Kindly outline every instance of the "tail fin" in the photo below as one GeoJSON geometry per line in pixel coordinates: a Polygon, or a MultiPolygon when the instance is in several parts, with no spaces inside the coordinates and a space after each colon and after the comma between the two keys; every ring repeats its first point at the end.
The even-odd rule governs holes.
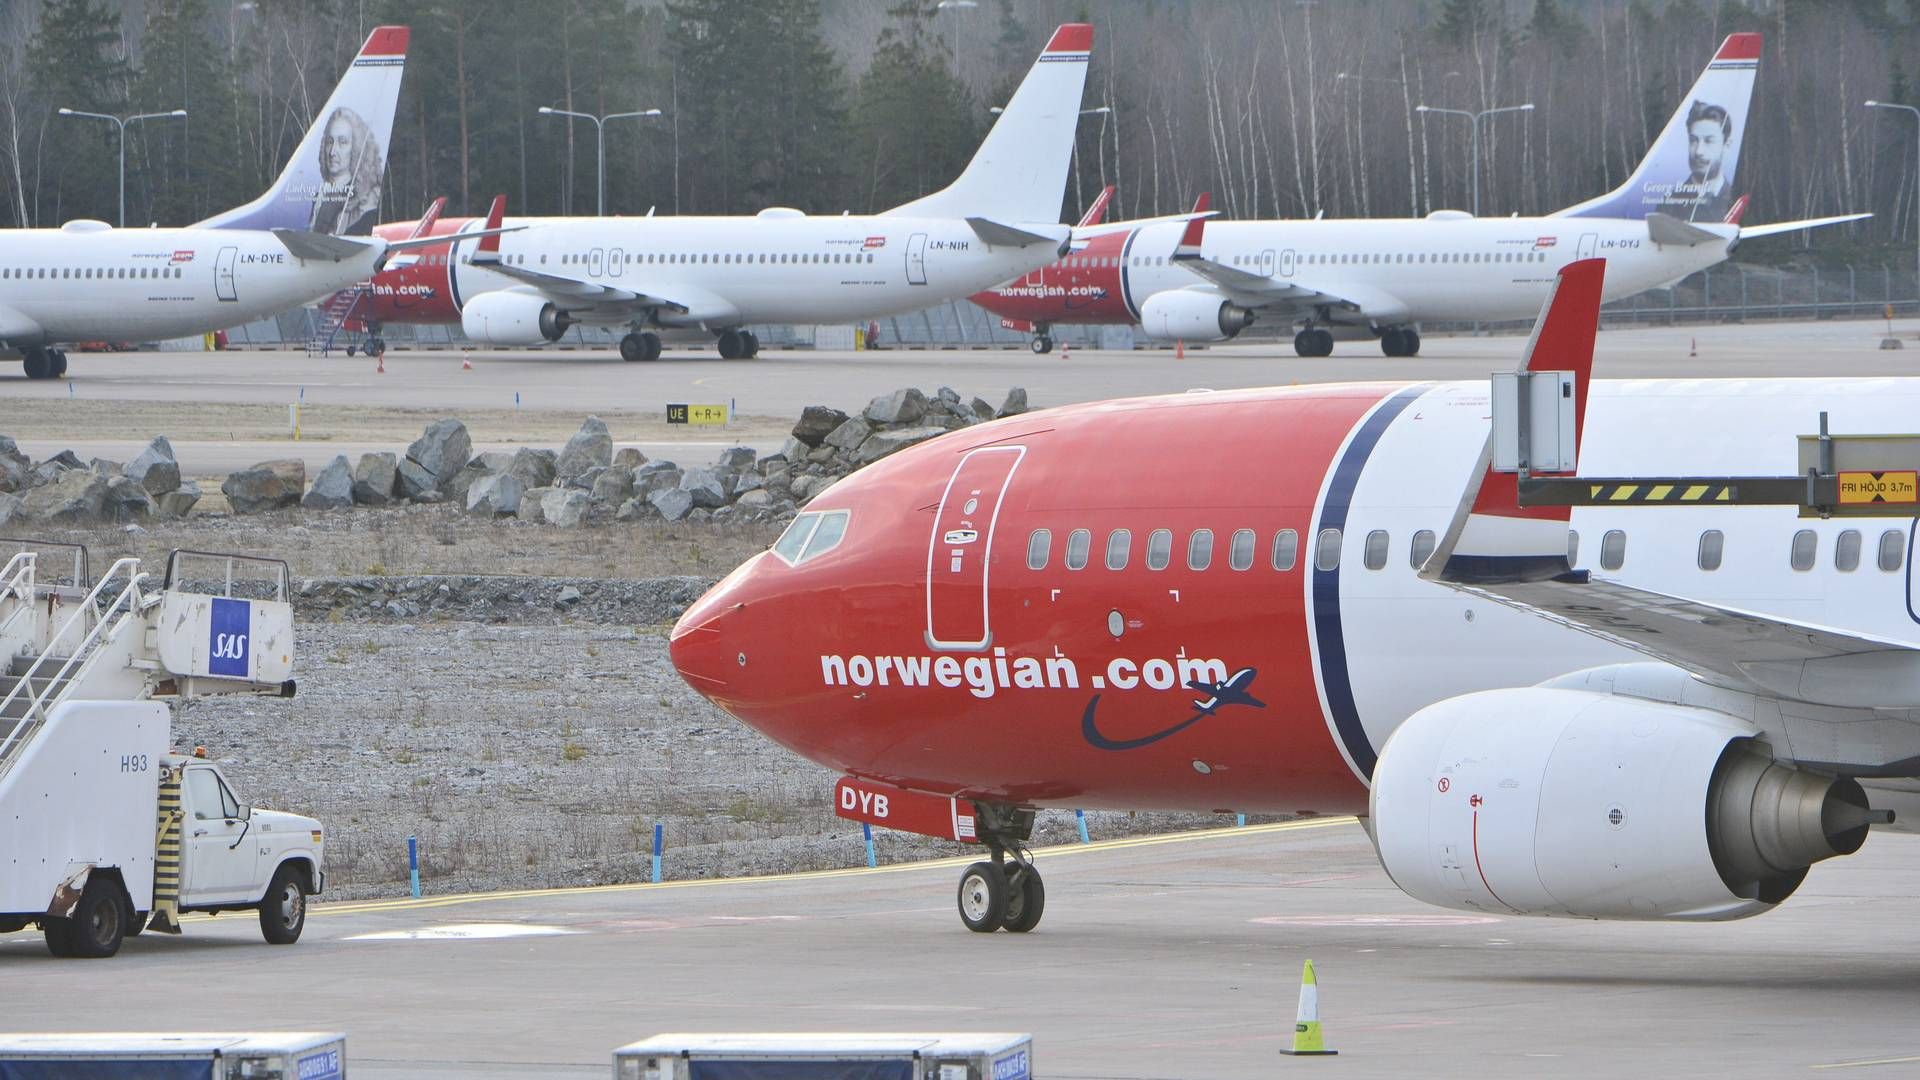
{"type": "Polygon", "coordinates": [[[333,235],[369,235],[378,218],[386,163],[409,39],[407,26],[385,26],[374,29],[273,186],[253,201],[200,222],[196,228],[266,229],[283,228],[333,235]]]}
{"type": "Polygon", "coordinates": [[[1100,194],[1088,208],[1079,221],[1076,227],[1083,228],[1099,225],[1103,219],[1109,203],[1116,189],[1116,185],[1110,184],[1105,186],[1100,194]]]}
{"type": "Polygon", "coordinates": [[[884,212],[888,215],[951,218],[982,217],[1010,224],[1058,224],[1069,170],[1094,31],[1090,23],[1061,24],[997,120],[963,173],[945,189],[884,212]]]}
{"type": "Polygon", "coordinates": [[[1559,212],[1556,216],[1597,217],[1639,220],[1649,213],[1663,213],[1683,221],[1722,222],[1733,207],[1736,168],[1763,41],[1758,33],[1738,33],[1729,35],[1627,182],[1612,192],[1559,212]]]}

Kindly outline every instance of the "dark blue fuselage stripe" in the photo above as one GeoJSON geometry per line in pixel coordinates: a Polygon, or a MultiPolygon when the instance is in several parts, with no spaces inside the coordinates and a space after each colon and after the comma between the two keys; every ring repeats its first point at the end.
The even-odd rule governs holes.
{"type": "Polygon", "coordinates": [[[460,241],[456,240],[450,243],[447,258],[447,281],[451,300],[456,312],[462,312],[464,308],[457,283],[458,249],[460,241]]]}
{"type": "Polygon", "coordinates": [[[1121,299],[1131,321],[1137,325],[1140,320],[1139,310],[1132,300],[1130,293],[1131,288],[1129,263],[1131,249],[1135,241],[1141,234],[1141,229],[1137,228],[1129,231],[1123,246],[1120,261],[1120,275],[1121,299]]]}
{"type": "MultiPolygon", "coordinates": [[[[1321,678],[1334,726],[1356,768],[1369,779],[1378,757],[1359,718],[1353,692],[1340,610],[1339,569],[1321,570],[1316,557],[1312,578],[1312,598],[1321,678]]],[[[1387,428],[1405,408],[1428,389],[1425,384],[1400,390],[1369,414],[1339,460],[1321,512],[1318,530],[1345,529],[1353,495],[1365,464],[1387,428]]],[[[1317,533],[1313,549],[1317,557],[1317,533]]]]}

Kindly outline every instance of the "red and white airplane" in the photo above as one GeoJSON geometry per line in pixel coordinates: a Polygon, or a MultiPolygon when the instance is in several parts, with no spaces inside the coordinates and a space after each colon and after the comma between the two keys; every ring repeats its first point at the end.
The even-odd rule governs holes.
{"type": "MultiPolygon", "coordinates": [[[[819,494],[771,549],[738,568],[684,614],[670,636],[673,662],[689,684],[729,713],[810,759],[846,773],[834,794],[843,816],[988,846],[992,856],[965,870],[958,905],[970,929],[1028,931],[1039,919],[1045,891],[1024,847],[1037,808],[1362,814],[1388,873],[1409,894],[1435,904],[1503,913],[1634,919],[1734,919],[1769,909],[1794,891],[1813,861],[1858,849],[1870,824],[1920,805],[1920,595],[1908,523],[1799,519],[1793,507],[1519,508],[1514,474],[1491,469],[1488,382],[1303,386],[1109,401],[1047,410],[958,431],[879,461],[819,494]]],[[[1900,431],[1920,409],[1920,379],[1589,381],[1605,263],[1595,258],[1564,267],[1526,355],[1532,368],[1561,372],[1581,476],[1796,475],[1798,436],[1826,410],[1836,432],[1900,431]]]]}
{"type": "Polygon", "coordinates": [[[1058,262],[970,297],[1013,329],[1031,333],[1035,353],[1050,352],[1055,324],[1130,324],[1155,340],[1228,341],[1261,317],[1299,325],[1294,347],[1301,356],[1330,356],[1336,333],[1377,338],[1386,356],[1417,355],[1422,320],[1520,320],[1537,312],[1559,269],[1581,258],[1607,261],[1607,300],[1670,284],[1725,260],[1743,240],[1862,219],[1867,213],[1748,227],[1738,224],[1746,201],[1732,196],[1747,112],[1762,46],[1761,34],[1729,35],[1629,180],[1608,194],[1543,217],[1475,218],[1461,211],[1437,211],[1424,219],[1390,219],[1215,222],[1202,229],[1177,223],[1148,224],[1088,239],[1058,262]]]}

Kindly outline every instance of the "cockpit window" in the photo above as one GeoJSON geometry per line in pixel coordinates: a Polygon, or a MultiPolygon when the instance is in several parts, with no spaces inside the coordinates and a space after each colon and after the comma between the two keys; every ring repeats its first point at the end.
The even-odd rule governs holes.
{"type": "Polygon", "coordinates": [[[774,555],[791,565],[796,565],[826,553],[839,545],[845,535],[851,513],[843,511],[804,513],[797,516],[773,547],[774,555]]]}

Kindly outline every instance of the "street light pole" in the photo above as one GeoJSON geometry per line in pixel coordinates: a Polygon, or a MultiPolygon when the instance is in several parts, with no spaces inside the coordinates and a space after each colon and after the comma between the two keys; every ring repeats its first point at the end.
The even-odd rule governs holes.
{"type": "Polygon", "coordinates": [[[1414,111],[1421,113],[1432,113],[1461,116],[1469,119],[1471,124],[1470,147],[1472,158],[1472,212],[1475,217],[1480,216],[1480,122],[1487,117],[1506,112],[1531,112],[1536,107],[1531,102],[1519,105],[1498,107],[1475,111],[1418,105],[1414,111]]]}
{"type": "MultiPolygon", "coordinates": [[[[940,0],[935,6],[937,11],[971,9],[978,7],[977,0],[940,0]]],[[[954,23],[953,64],[955,79],[960,80],[960,60],[959,55],[960,33],[960,21],[956,16],[954,23]]]]}
{"type": "Polygon", "coordinates": [[[658,108],[602,115],[571,111],[542,106],[537,110],[539,114],[585,119],[594,122],[596,126],[597,175],[597,216],[605,217],[605,158],[604,125],[606,121],[615,119],[659,116],[663,114],[658,108]]]}
{"type": "Polygon", "coordinates": [[[130,124],[141,120],[157,118],[183,118],[187,116],[186,110],[180,109],[163,112],[136,114],[123,118],[113,115],[63,108],[58,109],[58,114],[64,116],[99,119],[114,123],[118,130],[119,194],[119,213],[117,227],[125,228],[125,155],[126,127],[130,124]]]}
{"type": "MultiPolygon", "coordinates": [[[[1914,115],[1917,121],[1920,121],[1920,109],[1913,106],[1895,103],[1885,103],[1874,100],[1869,100],[1864,103],[1865,107],[1903,110],[1914,115]]],[[[1916,293],[1920,296],[1920,236],[1916,238],[1916,293]]],[[[1916,184],[1920,184],[1920,130],[1917,130],[1916,147],[1916,184]]],[[[1920,220],[1917,221],[1917,232],[1920,232],[1920,220]]],[[[1920,214],[1916,214],[1916,218],[1920,219],[1920,214]]]]}

